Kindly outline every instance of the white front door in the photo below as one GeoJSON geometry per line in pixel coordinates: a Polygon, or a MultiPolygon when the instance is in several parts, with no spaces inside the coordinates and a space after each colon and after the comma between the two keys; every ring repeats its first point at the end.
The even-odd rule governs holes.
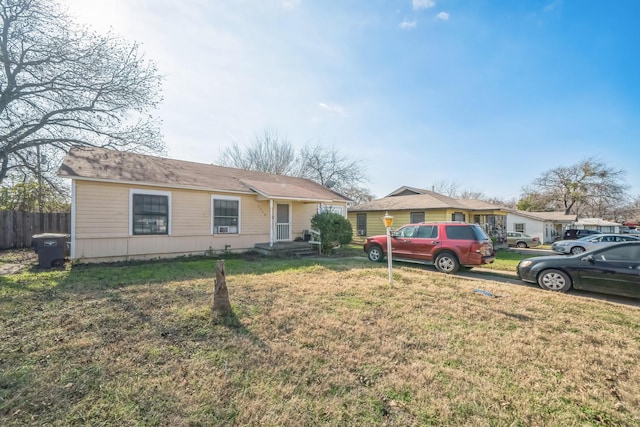
{"type": "Polygon", "coordinates": [[[276,206],[276,241],[290,241],[291,239],[290,209],[290,204],[282,204],[278,203],[276,206]]]}

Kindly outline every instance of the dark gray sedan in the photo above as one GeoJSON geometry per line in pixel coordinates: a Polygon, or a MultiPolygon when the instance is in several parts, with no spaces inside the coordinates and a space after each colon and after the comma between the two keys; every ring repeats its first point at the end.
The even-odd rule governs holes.
{"type": "Polygon", "coordinates": [[[636,298],[640,298],[640,241],[630,241],[610,245],[584,253],[567,256],[559,255],[528,258],[519,262],[517,269],[517,273],[521,280],[538,284],[542,289],[565,292],[572,288],[636,298]]]}

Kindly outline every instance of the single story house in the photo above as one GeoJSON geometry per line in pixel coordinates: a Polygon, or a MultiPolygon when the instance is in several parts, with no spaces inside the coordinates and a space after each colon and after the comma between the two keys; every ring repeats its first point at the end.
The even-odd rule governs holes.
{"type": "Polygon", "coordinates": [[[574,223],[571,228],[580,229],[584,229],[595,230],[599,231],[603,233],[620,233],[623,224],[615,222],[605,220],[601,218],[582,218],[574,223]]]}
{"type": "Polygon", "coordinates": [[[568,215],[563,212],[533,212],[514,210],[509,210],[507,217],[507,231],[512,232],[521,232],[538,238],[544,244],[549,244],[562,237],[565,230],[572,227],[577,217],[576,215],[568,215]]]}
{"type": "Polygon", "coordinates": [[[253,249],[257,244],[286,242],[301,238],[310,225],[311,218],[322,209],[330,209],[346,216],[348,199],[315,182],[306,179],[177,160],[97,148],[73,148],[65,158],[58,172],[59,176],[71,179],[72,200],[71,223],[71,258],[85,262],[95,262],[172,257],[192,254],[219,253],[227,251],[239,252],[253,249]]]}
{"type": "Polygon", "coordinates": [[[368,236],[382,234],[386,232],[382,218],[386,213],[394,217],[392,226],[396,228],[405,224],[429,221],[461,221],[480,224],[491,236],[497,236],[505,232],[507,213],[505,208],[481,200],[463,199],[455,199],[432,191],[411,187],[403,186],[386,196],[382,198],[354,206],[349,208],[348,218],[354,228],[354,241],[361,242],[368,236]]]}

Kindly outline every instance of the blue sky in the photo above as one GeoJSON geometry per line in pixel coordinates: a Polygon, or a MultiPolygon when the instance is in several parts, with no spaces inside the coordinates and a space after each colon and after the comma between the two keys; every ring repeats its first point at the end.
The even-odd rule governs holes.
{"type": "Polygon", "coordinates": [[[296,146],[318,142],[364,162],[371,191],[379,198],[403,185],[425,188],[442,181],[456,182],[462,188],[501,198],[519,197],[522,189],[547,170],[593,158],[625,171],[631,195],[640,195],[640,170],[638,159],[640,132],[640,24],[640,2],[633,0],[606,2],[588,0],[512,1],[456,0],[132,0],[64,0],[79,20],[102,32],[109,28],[126,39],[140,41],[148,58],[155,61],[164,77],[164,101],[157,114],[162,120],[169,157],[207,163],[215,162],[221,149],[233,143],[248,144],[267,128],[287,138],[296,146]]]}

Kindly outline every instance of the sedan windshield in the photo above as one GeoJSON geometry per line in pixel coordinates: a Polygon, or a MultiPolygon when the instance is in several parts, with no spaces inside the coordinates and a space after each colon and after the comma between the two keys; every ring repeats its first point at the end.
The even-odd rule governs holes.
{"type": "Polygon", "coordinates": [[[577,239],[575,240],[586,241],[591,241],[593,239],[598,239],[599,237],[600,236],[586,235],[588,236],[584,236],[577,239]]]}

